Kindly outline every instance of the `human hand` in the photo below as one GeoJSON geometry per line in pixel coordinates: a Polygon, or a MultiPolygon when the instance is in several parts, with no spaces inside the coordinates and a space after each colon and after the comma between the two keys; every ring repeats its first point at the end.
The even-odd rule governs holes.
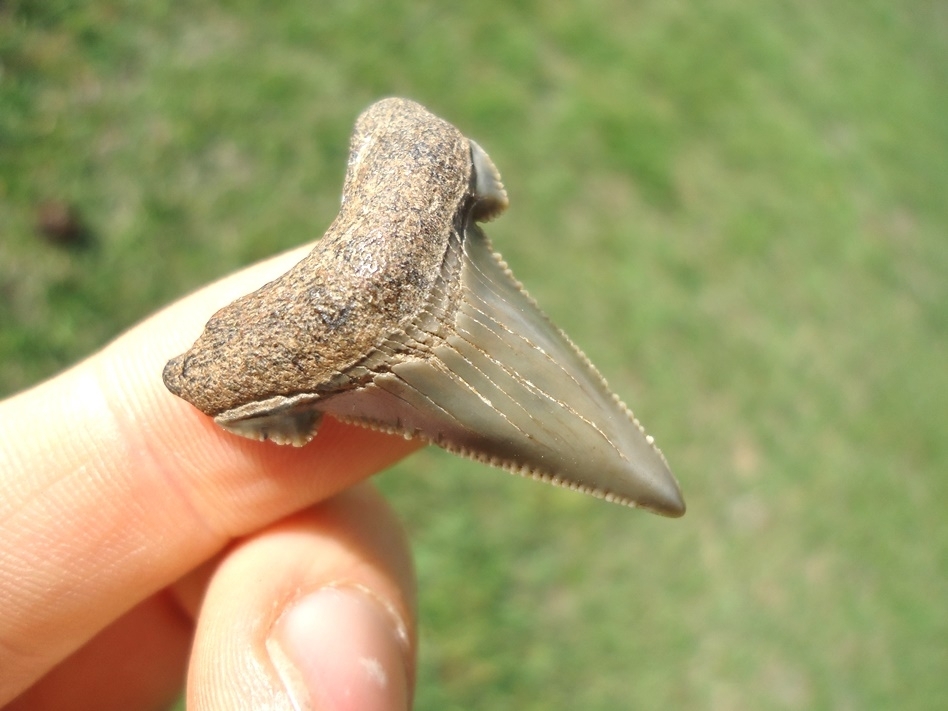
{"type": "Polygon", "coordinates": [[[325,421],[313,443],[301,449],[249,441],[222,432],[209,419],[165,390],[160,377],[164,362],[192,342],[212,311],[282,273],[305,253],[299,249],[236,274],[172,305],[62,375],[0,403],[0,706],[9,709],[150,709],[167,707],[179,695],[186,672],[188,709],[406,709],[411,703],[416,643],[413,574],[406,541],[392,512],[369,485],[352,486],[420,446],[397,437],[325,421]]]}

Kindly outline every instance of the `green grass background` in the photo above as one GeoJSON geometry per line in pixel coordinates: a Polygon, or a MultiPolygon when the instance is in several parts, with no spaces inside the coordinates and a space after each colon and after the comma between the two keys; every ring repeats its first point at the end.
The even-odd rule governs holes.
{"type": "Polygon", "coordinates": [[[427,3],[283,2],[5,0],[0,9],[0,393],[13,393],[67,366],[162,305],[219,275],[320,235],[336,212],[351,123],[371,100],[393,94],[416,98],[478,140],[501,168],[512,206],[487,232],[537,300],[589,355],[662,445],[684,489],[690,510],[682,520],[669,521],[523,480],[434,451],[423,452],[378,478],[414,539],[421,590],[421,661],[417,709],[934,709],[948,698],[948,11],[935,0],[776,0],[427,3]],[[91,249],[63,251],[38,239],[33,228],[35,205],[51,197],[78,204],[95,238],[91,249]]]}

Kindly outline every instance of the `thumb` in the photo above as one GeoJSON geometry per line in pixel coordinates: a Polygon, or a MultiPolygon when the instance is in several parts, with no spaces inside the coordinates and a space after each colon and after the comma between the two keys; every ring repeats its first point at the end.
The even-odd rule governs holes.
{"type": "Polygon", "coordinates": [[[373,488],[363,484],[260,532],[228,552],[213,576],[200,610],[188,681],[188,708],[200,711],[254,709],[300,709],[380,711],[408,711],[414,680],[415,639],[414,582],[406,540],[394,515],[373,488]]]}

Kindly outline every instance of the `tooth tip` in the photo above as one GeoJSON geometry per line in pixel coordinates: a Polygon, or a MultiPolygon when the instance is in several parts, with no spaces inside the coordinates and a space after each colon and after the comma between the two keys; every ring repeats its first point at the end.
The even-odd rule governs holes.
{"type": "Polygon", "coordinates": [[[674,479],[670,478],[668,482],[663,482],[661,486],[657,487],[654,492],[654,497],[649,503],[649,507],[655,512],[664,516],[674,518],[678,518],[684,515],[686,511],[686,506],[680,490],[674,479]]]}

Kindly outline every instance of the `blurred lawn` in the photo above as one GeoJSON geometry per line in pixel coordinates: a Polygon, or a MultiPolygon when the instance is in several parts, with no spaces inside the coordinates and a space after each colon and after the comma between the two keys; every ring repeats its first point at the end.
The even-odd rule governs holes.
{"type": "Polygon", "coordinates": [[[423,3],[193,2],[6,0],[0,11],[0,395],[19,390],[65,367],[171,299],[244,264],[320,235],[336,212],[351,121],[373,99],[392,93],[418,99],[480,141],[504,173],[512,210],[487,230],[516,273],[551,316],[581,345],[656,436],[682,483],[690,507],[686,518],[672,522],[535,484],[429,450],[380,477],[379,483],[404,516],[415,544],[423,598],[419,709],[802,709],[937,708],[948,698],[948,199],[948,10],[927,0],[802,2],[483,2],[467,7],[423,3]],[[88,249],[58,249],[35,236],[35,208],[49,198],[78,205],[94,238],[88,249]]]}

